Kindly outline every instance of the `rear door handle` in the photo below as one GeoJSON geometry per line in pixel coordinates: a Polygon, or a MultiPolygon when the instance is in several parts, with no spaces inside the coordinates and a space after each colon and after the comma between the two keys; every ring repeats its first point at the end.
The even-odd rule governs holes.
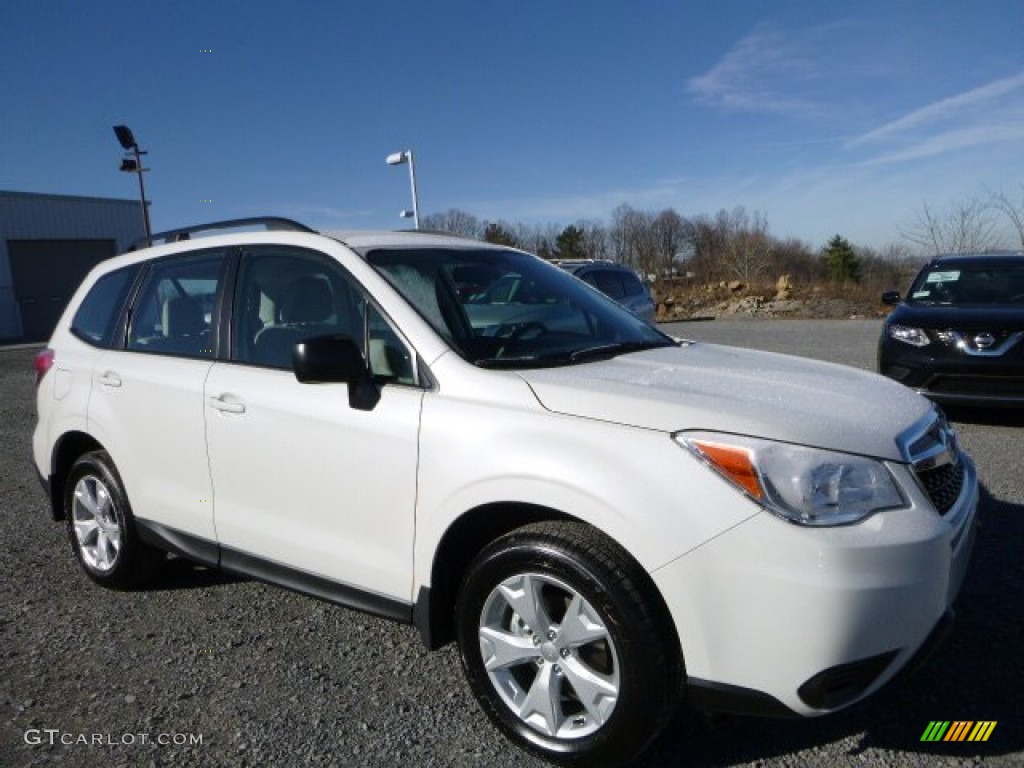
{"type": "Polygon", "coordinates": [[[223,399],[223,395],[219,397],[210,397],[209,402],[210,406],[215,409],[223,412],[240,414],[245,412],[245,405],[237,401],[223,399]]]}
{"type": "Polygon", "coordinates": [[[106,371],[99,376],[98,379],[99,383],[105,386],[112,387],[122,387],[122,379],[114,372],[110,371],[106,371]]]}

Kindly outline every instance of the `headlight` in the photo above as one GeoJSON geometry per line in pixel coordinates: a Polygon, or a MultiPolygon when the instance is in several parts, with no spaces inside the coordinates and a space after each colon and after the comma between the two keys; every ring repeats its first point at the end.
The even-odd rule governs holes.
{"type": "Polygon", "coordinates": [[[906,507],[907,503],[887,467],[880,461],[864,457],[768,440],[708,432],[684,432],[674,436],[677,442],[744,493],[772,512],[789,521],[808,526],[831,526],[855,523],[880,510],[906,507]]]}
{"type": "Polygon", "coordinates": [[[917,328],[894,324],[887,327],[887,331],[889,336],[894,339],[911,345],[917,347],[923,347],[928,345],[930,341],[924,330],[917,328]]]}

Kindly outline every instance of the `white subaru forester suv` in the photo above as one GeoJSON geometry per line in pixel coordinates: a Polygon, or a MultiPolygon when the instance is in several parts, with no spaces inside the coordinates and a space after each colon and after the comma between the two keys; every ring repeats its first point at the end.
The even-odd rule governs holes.
{"type": "Polygon", "coordinates": [[[585,283],[530,254],[473,240],[415,232],[325,236],[284,219],[220,223],[157,235],[166,243],[106,260],[86,277],[37,362],[38,422],[33,441],[35,465],[84,572],[102,586],[131,589],[154,577],[167,552],[417,626],[429,648],[457,640],[467,678],[486,715],[519,745],[556,763],[619,764],[635,758],[664,727],[682,697],[698,708],[745,713],[821,715],[870,695],[911,662],[947,624],[973,545],[978,489],[975,470],[939,411],[912,391],[874,374],[818,362],[673,339],[650,327],[585,283]],[[516,287],[512,294],[487,289],[498,280],[516,287]]]}

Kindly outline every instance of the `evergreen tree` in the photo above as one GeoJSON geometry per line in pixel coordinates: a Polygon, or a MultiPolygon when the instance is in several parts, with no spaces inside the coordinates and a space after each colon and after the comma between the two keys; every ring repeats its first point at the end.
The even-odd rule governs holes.
{"type": "Polygon", "coordinates": [[[837,234],[829,242],[824,251],[824,255],[830,280],[837,282],[859,282],[861,277],[861,265],[860,260],[851,244],[844,238],[837,234]]]}
{"type": "Polygon", "coordinates": [[[557,251],[557,257],[561,259],[579,259],[588,258],[585,245],[585,234],[582,229],[574,225],[568,225],[557,237],[555,243],[557,251]]]}
{"type": "Polygon", "coordinates": [[[516,237],[510,231],[500,224],[491,222],[487,224],[483,236],[483,240],[487,242],[502,245],[513,247],[520,247],[516,237]]]}

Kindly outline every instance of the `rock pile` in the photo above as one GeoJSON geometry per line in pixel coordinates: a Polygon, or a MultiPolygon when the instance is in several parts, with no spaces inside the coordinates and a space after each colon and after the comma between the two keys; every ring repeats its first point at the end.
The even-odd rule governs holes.
{"type": "Polygon", "coordinates": [[[788,273],[779,277],[773,286],[752,287],[738,280],[718,282],[695,286],[680,280],[663,280],[656,283],[653,288],[659,322],[702,319],[751,317],[756,318],[828,318],[881,317],[885,311],[878,304],[854,299],[824,296],[820,288],[797,289],[788,273]]]}

